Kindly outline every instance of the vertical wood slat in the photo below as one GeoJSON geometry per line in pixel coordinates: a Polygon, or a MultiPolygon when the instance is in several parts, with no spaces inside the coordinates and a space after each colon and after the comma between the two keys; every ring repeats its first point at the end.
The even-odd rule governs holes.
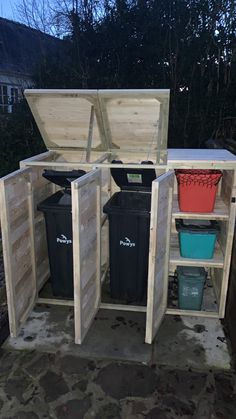
{"type": "Polygon", "coordinates": [[[4,263],[5,279],[7,295],[8,305],[8,312],[10,332],[12,336],[16,336],[17,332],[17,325],[15,313],[15,308],[14,310],[16,300],[15,293],[15,289],[13,283],[13,268],[11,258],[11,247],[9,238],[10,236],[10,226],[8,213],[9,213],[5,186],[3,182],[0,182],[0,190],[1,220],[2,243],[4,263]]]}
{"type": "Polygon", "coordinates": [[[80,208],[79,204],[80,198],[80,191],[77,184],[72,186],[72,213],[73,235],[73,255],[77,255],[77,257],[73,257],[74,282],[74,319],[75,339],[75,343],[81,344],[81,341],[82,305],[81,304],[81,281],[80,274],[81,270],[80,245],[80,232],[79,228],[80,212],[80,208]]]}
{"type": "Polygon", "coordinates": [[[101,173],[100,168],[88,173],[72,183],[72,211],[73,233],[73,254],[78,256],[73,258],[74,276],[74,293],[75,327],[75,343],[81,344],[88,331],[94,317],[99,307],[100,302],[101,284],[101,173]],[[90,217],[95,217],[96,221],[95,231],[95,235],[87,235],[87,231],[86,222],[84,225],[84,211],[89,211],[90,217]],[[91,259],[95,256],[96,260],[87,259],[82,249],[86,248],[91,259]],[[96,252],[91,252],[91,246],[96,245],[96,252]],[[91,270],[91,262],[95,269],[95,276],[91,270]],[[83,192],[89,194],[84,201],[83,192]],[[94,196],[94,188],[96,192],[94,196]],[[90,241],[88,243],[88,236],[90,241]],[[88,268],[86,270],[86,263],[88,268]]]}
{"type": "Polygon", "coordinates": [[[91,109],[89,125],[88,137],[86,153],[86,162],[89,162],[90,160],[91,151],[92,141],[93,132],[94,118],[94,107],[92,104],[91,109]]]}
{"type": "Polygon", "coordinates": [[[32,270],[34,285],[35,293],[36,295],[37,285],[37,276],[36,261],[36,257],[35,236],[35,225],[34,208],[34,204],[33,191],[31,182],[27,182],[28,193],[28,197],[29,217],[30,228],[31,248],[31,256],[32,270]]]}
{"type": "Polygon", "coordinates": [[[233,176],[233,180],[231,190],[230,208],[227,233],[227,238],[225,252],[223,272],[223,277],[220,296],[220,301],[219,314],[220,318],[224,318],[225,312],[226,301],[228,288],[229,276],[231,261],[231,257],[234,235],[235,222],[236,212],[236,201],[235,203],[236,195],[236,171],[234,171],[233,176]]]}
{"type": "Polygon", "coordinates": [[[97,181],[96,189],[97,195],[96,193],[97,214],[97,220],[96,218],[97,224],[97,271],[96,280],[97,296],[95,304],[95,308],[96,306],[98,309],[101,299],[101,210],[102,212],[101,203],[101,170],[99,170],[99,177],[97,181]]]}

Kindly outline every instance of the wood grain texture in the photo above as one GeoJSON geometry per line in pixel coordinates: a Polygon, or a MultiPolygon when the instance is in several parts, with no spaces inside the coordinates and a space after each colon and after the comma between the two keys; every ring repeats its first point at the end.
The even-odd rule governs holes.
{"type": "Polygon", "coordinates": [[[8,307],[10,330],[11,336],[15,337],[34,306],[36,295],[36,284],[35,257],[33,239],[32,193],[31,186],[31,168],[19,170],[1,179],[0,180],[1,203],[0,204],[4,262],[8,307]]]}
{"type": "Polygon", "coordinates": [[[99,307],[101,290],[101,195],[101,172],[97,169],[72,182],[72,213],[73,235],[73,254],[77,256],[73,258],[74,272],[74,294],[75,326],[75,343],[81,344],[88,331],[90,326],[99,307]]]}
{"type": "Polygon", "coordinates": [[[87,149],[88,138],[91,109],[93,106],[95,115],[94,119],[93,128],[92,149],[96,148],[105,149],[104,142],[103,128],[97,120],[98,107],[97,90],[91,91],[75,90],[71,91],[67,90],[35,90],[25,90],[24,93],[40,132],[48,149],[68,148],[77,149],[87,149]]]}
{"type": "Polygon", "coordinates": [[[29,163],[37,162],[41,162],[54,161],[56,154],[54,151],[49,151],[42,153],[26,159],[20,161],[20,168],[22,168],[22,169],[28,166],[29,163]]]}
{"type": "Polygon", "coordinates": [[[101,303],[100,306],[101,309],[115,310],[122,311],[140,312],[146,313],[147,309],[147,307],[145,306],[140,306],[121,304],[117,304],[101,303]]]}
{"type": "Polygon", "coordinates": [[[236,195],[236,171],[230,171],[229,175],[232,181],[231,185],[232,185],[231,189],[230,200],[230,212],[229,217],[228,224],[226,228],[227,234],[224,256],[223,276],[222,280],[220,296],[220,306],[219,308],[220,318],[224,318],[225,312],[227,294],[231,261],[231,256],[233,243],[235,223],[236,211],[236,201],[235,203],[236,195]]]}
{"type": "Polygon", "coordinates": [[[168,149],[167,165],[169,169],[175,169],[180,168],[185,169],[220,169],[222,170],[227,169],[231,169],[235,170],[236,166],[236,158],[233,154],[226,150],[214,149],[168,149]]]}
{"type": "Polygon", "coordinates": [[[200,213],[180,212],[179,207],[177,195],[174,195],[173,202],[173,218],[184,219],[208,220],[227,220],[229,217],[229,206],[225,204],[221,197],[217,197],[215,205],[214,212],[210,213],[200,213]]]}
{"type": "Polygon", "coordinates": [[[167,145],[168,123],[169,103],[169,90],[111,90],[113,91],[99,90],[99,98],[102,109],[102,112],[105,116],[104,121],[107,129],[108,149],[113,152],[116,150],[133,152],[137,151],[145,152],[144,160],[148,159],[150,154],[154,153],[155,157],[155,161],[161,164],[165,164],[167,160],[167,155],[166,151],[167,145]]]}
{"type": "Polygon", "coordinates": [[[168,308],[166,311],[166,314],[171,315],[189,316],[192,317],[192,316],[208,318],[219,318],[219,314],[216,312],[207,311],[203,311],[185,310],[168,308]]]}
{"type": "Polygon", "coordinates": [[[145,342],[151,344],[155,336],[163,318],[167,307],[168,279],[169,265],[170,234],[171,224],[172,202],[174,179],[174,172],[169,172],[156,179],[152,184],[152,198],[151,209],[150,232],[149,257],[148,284],[148,288],[146,328],[145,342]]]}
{"type": "Polygon", "coordinates": [[[48,149],[87,149],[87,158],[90,158],[90,149],[97,150],[106,150],[121,149],[133,151],[138,150],[144,150],[147,160],[150,153],[154,152],[156,162],[166,165],[167,157],[167,146],[169,103],[169,90],[92,90],[88,91],[78,90],[25,90],[25,95],[39,129],[48,149]],[[91,130],[90,110],[94,108],[93,139],[89,134],[91,130]]]}

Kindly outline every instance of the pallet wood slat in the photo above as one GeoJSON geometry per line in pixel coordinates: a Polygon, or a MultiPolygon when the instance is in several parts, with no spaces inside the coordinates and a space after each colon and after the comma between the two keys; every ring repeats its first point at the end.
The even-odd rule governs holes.
{"type": "MultiPolygon", "coordinates": [[[[32,228],[31,207],[30,184],[30,177],[31,169],[21,169],[5,177],[0,180],[1,206],[1,224],[6,283],[8,306],[10,330],[11,336],[16,336],[20,328],[23,321],[28,315],[34,306],[36,294],[36,283],[34,263],[34,246],[32,242],[32,228]],[[25,227],[18,236],[18,242],[14,239],[14,235],[19,226],[15,224],[15,219],[16,215],[15,211],[10,211],[10,204],[13,196],[19,196],[19,190],[27,200],[23,200],[24,205],[23,209],[25,212],[25,227]],[[21,258],[21,254],[23,259],[23,264],[21,258]]],[[[20,213],[23,207],[18,207],[20,213]]]]}
{"type": "Polygon", "coordinates": [[[211,220],[227,220],[229,217],[229,206],[225,204],[223,200],[219,197],[217,197],[215,206],[214,211],[215,212],[209,213],[197,213],[181,212],[179,208],[178,202],[177,195],[174,195],[173,200],[173,216],[174,218],[187,219],[191,219],[204,220],[202,219],[211,220]]]}
{"type": "Polygon", "coordinates": [[[225,252],[223,272],[223,277],[220,296],[221,296],[220,303],[219,312],[220,318],[224,318],[226,303],[227,294],[229,277],[231,257],[233,243],[234,235],[235,222],[236,212],[236,170],[232,175],[232,185],[230,197],[231,204],[230,207],[230,213],[228,223],[228,231],[227,238],[225,246],[225,252]]]}
{"type": "Polygon", "coordinates": [[[43,162],[43,161],[45,162],[49,160],[53,161],[55,157],[55,152],[50,150],[50,151],[45,152],[29,158],[23,160],[19,162],[20,168],[21,169],[22,169],[26,168],[29,163],[39,162],[39,161],[43,162]]]}
{"type": "Polygon", "coordinates": [[[172,201],[174,178],[174,174],[172,171],[161,176],[155,181],[153,182],[152,191],[151,213],[150,228],[149,261],[148,278],[147,316],[146,323],[146,330],[145,343],[152,343],[154,337],[159,327],[166,310],[167,304],[168,283],[169,261],[169,242],[171,221],[172,201]]]}
{"type": "Polygon", "coordinates": [[[101,174],[99,168],[85,175],[72,183],[72,210],[73,232],[73,250],[74,254],[78,255],[74,260],[74,283],[75,337],[75,342],[81,344],[98,309],[100,301],[100,285],[101,253],[100,233],[101,227],[101,203],[100,199],[101,179],[101,174]],[[81,221],[84,214],[87,208],[87,199],[90,194],[90,211],[97,222],[93,226],[94,234],[91,238],[87,236],[88,224],[81,221]]]}
{"type": "Polygon", "coordinates": [[[197,259],[185,258],[180,256],[179,246],[178,245],[175,247],[171,247],[170,252],[170,265],[173,266],[190,266],[195,267],[193,266],[206,267],[214,267],[223,268],[224,264],[224,259],[223,254],[220,248],[216,249],[214,255],[213,259],[197,259]]]}
{"type": "Polygon", "coordinates": [[[213,318],[219,318],[219,314],[217,312],[205,311],[184,310],[178,309],[177,309],[167,308],[166,313],[168,315],[173,315],[188,316],[192,317],[197,316],[195,317],[213,318]]]}

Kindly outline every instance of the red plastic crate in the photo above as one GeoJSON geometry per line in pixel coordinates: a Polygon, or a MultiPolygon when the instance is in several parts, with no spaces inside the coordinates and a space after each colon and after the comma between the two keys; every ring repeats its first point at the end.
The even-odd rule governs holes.
{"type": "Polygon", "coordinates": [[[185,169],[175,170],[175,172],[178,184],[178,198],[180,211],[189,212],[195,212],[206,213],[213,212],[214,210],[215,201],[217,189],[218,184],[222,176],[221,171],[217,170],[197,170],[199,169],[191,170],[185,169]]]}

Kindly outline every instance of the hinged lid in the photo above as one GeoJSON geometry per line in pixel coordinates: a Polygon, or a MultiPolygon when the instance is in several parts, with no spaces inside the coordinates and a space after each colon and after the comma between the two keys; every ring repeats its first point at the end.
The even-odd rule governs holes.
{"type": "Polygon", "coordinates": [[[87,173],[83,170],[62,171],[50,170],[45,170],[42,174],[42,176],[51,182],[55,184],[64,188],[71,188],[71,182],[87,173]]]}
{"type": "MultiPolygon", "coordinates": [[[[135,191],[144,190],[151,190],[152,182],[157,178],[156,173],[154,169],[150,163],[150,169],[142,169],[140,165],[140,169],[116,168],[111,168],[111,174],[115,182],[120,188],[122,190],[131,190],[135,191]]],[[[112,162],[117,163],[117,160],[112,162]]],[[[143,162],[146,163],[148,162],[143,162]]]]}
{"type": "Polygon", "coordinates": [[[145,152],[149,155],[156,154],[158,163],[166,163],[169,104],[169,90],[65,90],[43,90],[27,89],[24,93],[47,148],[51,150],[62,149],[79,149],[109,151],[116,151],[145,152]]]}

